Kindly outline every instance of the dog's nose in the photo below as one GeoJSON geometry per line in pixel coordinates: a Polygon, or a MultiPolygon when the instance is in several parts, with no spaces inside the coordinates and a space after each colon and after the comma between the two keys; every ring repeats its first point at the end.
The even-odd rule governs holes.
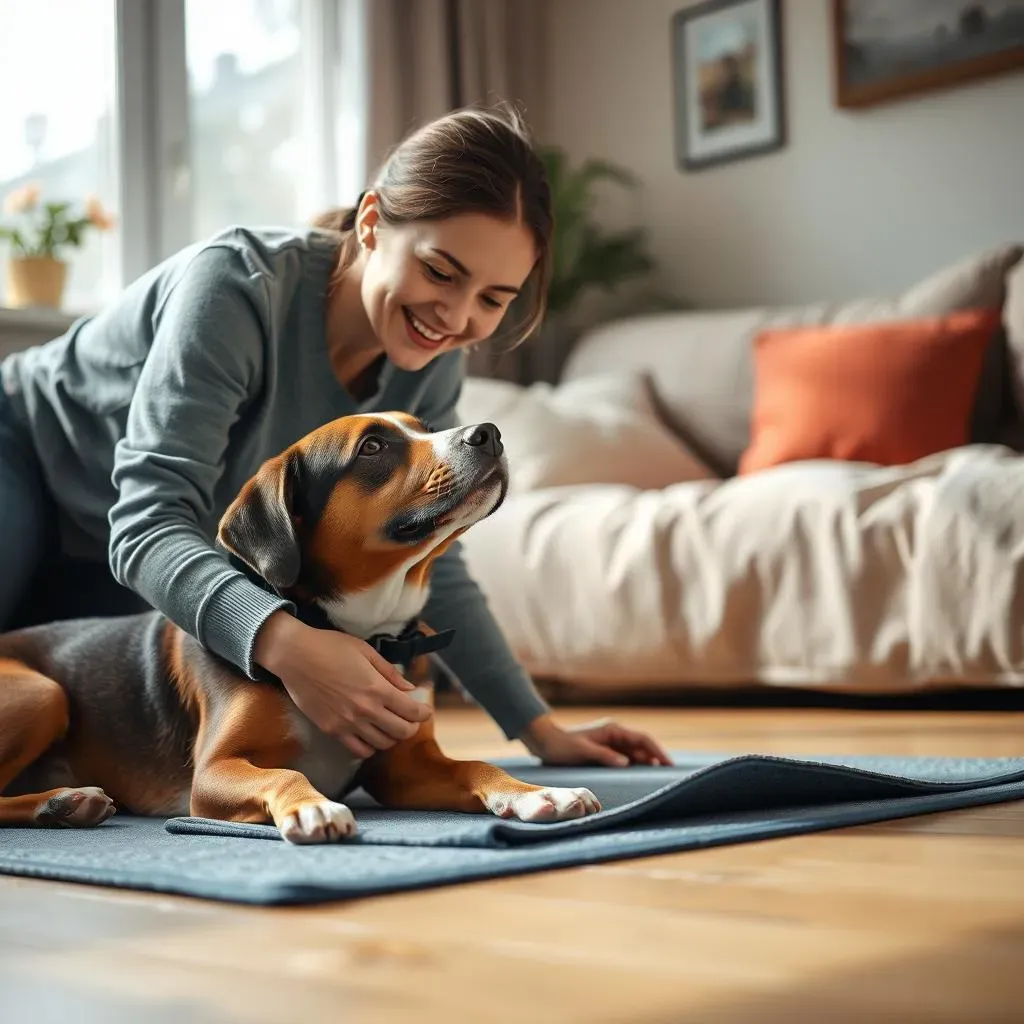
{"type": "Polygon", "coordinates": [[[482,449],[489,454],[495,457],[501,456],[504,451],[500,433],[496,425],[488,422],[476,425],[466,430],[462,436],[462,442],[470,446],[482,449]]]}

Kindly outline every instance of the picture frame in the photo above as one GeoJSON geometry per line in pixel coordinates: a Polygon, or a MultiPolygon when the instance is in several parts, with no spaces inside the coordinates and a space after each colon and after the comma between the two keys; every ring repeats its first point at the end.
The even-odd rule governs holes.
{"type": "Polygon", "coordinates": [[[677,167],[689,173],[777,151],[786,144],[786,135],[781,0],[708,0],[675,12],[671,24],[674,136],[677,167]]]}
{"type": "Polygon", "coordinates": [[[836,107],[851,109],[864,108],[970,82],[1024,67],[1024,0],[931,0],[926,4],[879,4],[878,0],[830,0],[833,61],[833,90],[836,107]]]}

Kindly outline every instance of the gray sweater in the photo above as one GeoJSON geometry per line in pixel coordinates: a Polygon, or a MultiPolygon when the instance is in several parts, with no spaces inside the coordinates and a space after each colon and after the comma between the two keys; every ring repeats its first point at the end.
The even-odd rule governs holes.
{"type": "MultiPolygon", "coordinates": [[[[291,605],[259,588],[231,566],[213,543],[220,514],[262,462],[329,419],[360,411],[405,410],[425,418],[436,428],[452,427],[464,369],[461,353],[442,354],[420,372],[403,372],[386,361],[374,395],[358,403],[332,373],[324,328],[326,287],[336,258],[337,239],[323,232],[234,228],[182,251],[135,281],[102,314],[78,320],[61,338],[7,357],[0,366],[0,378],[14,408],[32,433],[47,483],[58,500],[63,547],[69,554],[108,561],[116,578],[213,651],[254,679],[253,646],[258,629],[273,611],[291,605]]],[[[455,544],[437,562],[425,616],[434,629],[457,629],[445,661],[510,739],[547,708],[508,647],[455,544]]]]}

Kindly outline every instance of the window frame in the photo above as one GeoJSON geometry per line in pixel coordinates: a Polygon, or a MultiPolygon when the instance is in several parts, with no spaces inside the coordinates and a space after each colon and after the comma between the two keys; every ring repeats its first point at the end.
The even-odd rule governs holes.
{"type": "MultiPolygon", "coordinates": [[[[118,94],[121,131],[122,208],[124,212],[122,251],[122,286],[191,242],[192,182],[186,42],[186,0],[117,0],[119,72],[118,94]]],[[[315,210],[337,203],[343,163],[352,157],[351,148],[340,146],[337,129],[342,104],[361,93],[360,73],[353,75],[348,63],[361,48],[352,33],[362,31],[365,0],[300,0],[304,105],[302,137],[304,158],[297,186],[303,208],[315,210]],[[342,41],[347,52],[342,60],[342,41]]]]}
{"type": "MultiPolygon", "coordinates": [[[[192,194],[185,0],[115,0],[116,101],[118,197],[118,237],[111,277],[119,290],[191,242],[192,194]]],[[[304,157],[298,189],[303,209],[317,210],[335,205],[350,193],[353,201],[367,170],[361,159],[366,128],[362,107],[366,71],[362,43],[368,0],[300,0],[303,88],[305,96],[302,135],[304,157]]],[[[73,314],[60,311],[54,315],[70,318],[73,314]]]]}

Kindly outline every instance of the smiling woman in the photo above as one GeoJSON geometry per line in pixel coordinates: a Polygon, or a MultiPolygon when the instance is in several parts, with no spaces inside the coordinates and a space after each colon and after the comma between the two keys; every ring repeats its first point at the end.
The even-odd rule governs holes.
{"type": "MultiPolygon", "coordinates": [[[[213,543],[224,511],[266,462],[328,421],[355,414],[409,414],[451,431],[464,371],[463,347],[504,334],[515,344],[543,318],[552,223],[547,176],[521,122],[510,112],[462,110],[424,126],[399,145],[353,209],[328,213],[309,229],[233,228],[180,251],[134,283],[100,315],[81,319],[63,336],[0,363],[0,628],[83,614],[109,615],[153,606],[247,678],[276,677],[309,720],[363,758],[411,735],[429,711],[403,692],[411,686],[362,638],[302,623],[290,592],[259,585],[234,568],[213,543]]],[[[664,756],[648,738],[615,728],[569,734],[558,726],[508,646],[455,542],[436,559],[425,619],[436,631],[455,629],[446,662],[503,730],[548,761],[660,761],[664,756]]],[[[380,435],[363,455],[384,466],[387,438],[380,435]]],[[[372,490],[347,511],[358,518],[373,501],[372,490]]]]}
{"type": "Polygon", "coordinates": [[[327,211],[316,224],[338,231],[345,239],[329,302],[329,330],[341,340],[335,349],[345,351],[340,374],[357,376],[371,351],[381,347],[387,358],[404,370],[419,370],[440,353],[490,339],[504,326],[512,345],[529,335],[543,318],[550,271],[551,197],[545,172],[521,124],[513,118],[511,133],[496,131],[493,116],[465,110],[458,118],[443,118],[419,129],[395,152],[354,208],[327,211]],[[513,302],[522,294],[529,312],[517,323],[503,324],[513,302]]]}
{"type": "Polygon", "coordinates": [[[468,213],[437,221],[392,224],[382,220],[376,194],[372,192],[363,197],[359,229],[366,258],[362,273],[362,296],[373,332],[382,342],[389,358],[404,369],[417,370],[438,352],[487,340],[497,331],[507,309],[538,261],[538,240],[521,221],[499,219],[487,214],[468,213]]]}

